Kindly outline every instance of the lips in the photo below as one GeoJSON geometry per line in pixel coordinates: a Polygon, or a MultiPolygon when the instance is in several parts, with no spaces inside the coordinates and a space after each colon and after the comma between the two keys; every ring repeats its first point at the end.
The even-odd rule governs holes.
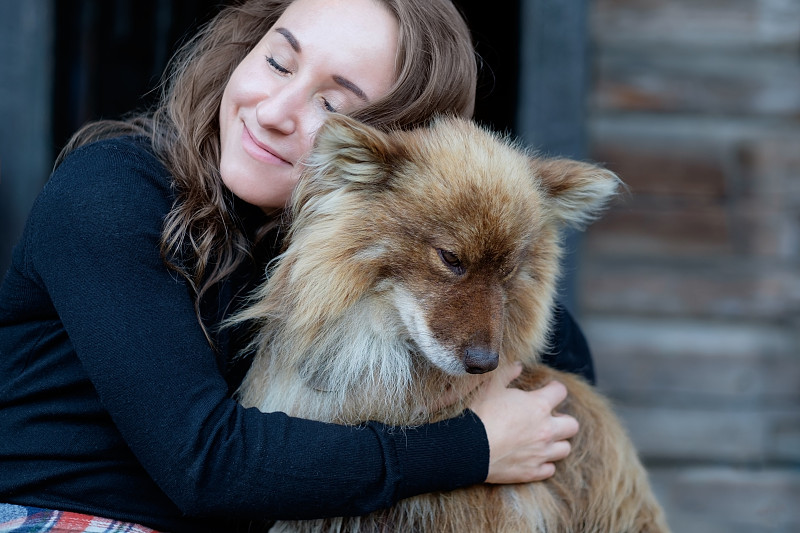
{"type": "Polygon", "coordinates": [[[242,145],[244,150],[252,157],[263,162],[275,164],[292,165],[289,161],[280,155],[272,148],[257,140],[250,132],[246,125],[243,122],[242,135],[242,145]]]}

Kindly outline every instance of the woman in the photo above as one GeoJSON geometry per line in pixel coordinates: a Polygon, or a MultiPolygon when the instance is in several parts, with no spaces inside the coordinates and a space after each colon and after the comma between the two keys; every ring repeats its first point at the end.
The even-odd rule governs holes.
{"type": "MultiPolygon", "coordinates": [[[[252,0],[224,10],[176,57],[162,102],[154,114],[119,123],[93,123],[75,136],[35,205],[0,292],[0,488],[0,528],[27,521],[27,532],[37,516],[60,524],[41,524],[39,531],[80,530],[93,515],[124,522],[131,528],[173,531],[225,531],[231,518],[263,520],[362,514],[417,494],[483,482],[506,483],[545,479],[554,473],[553,462],[566,456],[578,422],[551,413],[567,393],[557,382],[530,393],[505,388],[514,375],[498,375],[464,417],[398,434],[377,423],[354,429],[243,409],[230,396],[244,372],[234,355],[245,341],[238,332],[216,329],[257,282],[278,241],[274,228],[316,130],[330,111],[347,113],[381,127],[410,127],[423,124],[436,112],[471,116],[476,76],[468,30],[448,0],[252,0]]],[[[569,340],[565,333],[554,339],[557,346],[569,340]]]]}

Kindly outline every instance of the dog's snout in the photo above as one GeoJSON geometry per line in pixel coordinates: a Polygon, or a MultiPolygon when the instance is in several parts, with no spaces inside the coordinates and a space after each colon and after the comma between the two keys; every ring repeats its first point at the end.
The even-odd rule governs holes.
{"type": "Polygon", "coordinates": [[[483,348],[471,347],[466,349],[464,361],[466,371],[471,374],[482,374],[491,371],[498,367],[499,357],[499,353],[483,348]]]}

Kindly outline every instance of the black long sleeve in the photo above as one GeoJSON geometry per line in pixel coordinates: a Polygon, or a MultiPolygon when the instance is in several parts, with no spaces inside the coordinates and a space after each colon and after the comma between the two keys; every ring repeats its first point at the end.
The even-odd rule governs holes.
{"type": "Polygon", "coordinates": [[[580,375],[590,383],[595,385],[595,372],[590,350],[586,339],[578,324],[566,308],[558,304],[554,311],[554,322],[549,341],[549,348],[542,356],[542,362],[556,369],[580,375]]]}

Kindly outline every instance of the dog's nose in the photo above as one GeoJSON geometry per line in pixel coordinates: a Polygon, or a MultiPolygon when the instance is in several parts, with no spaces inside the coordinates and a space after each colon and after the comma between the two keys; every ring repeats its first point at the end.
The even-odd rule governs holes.
{"type": "Polygon", "coordinates": [[[467,372],[471,374],[482,374],[493,370],[498,367],[499,357],[499,353],[482,348],[474,347],[466,348],[464,361],[467,372]]]}

